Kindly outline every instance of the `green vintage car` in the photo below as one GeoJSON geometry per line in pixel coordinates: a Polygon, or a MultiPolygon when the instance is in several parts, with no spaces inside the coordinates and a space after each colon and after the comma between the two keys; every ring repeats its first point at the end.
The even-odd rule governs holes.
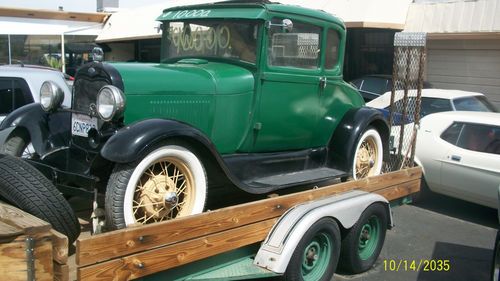
{"type": "Polygon", "coordinates": [[[9,115],[0,126],[4,153],[20,156],[30,151],[27,161],[54,182],[61,192],[70,194],[105,193],[106,224],[113,228],[123,228],[133,224],[156,222],[202,212],[212,187],[231,184],[251,194],[261,194],[288,187],[350,176],[356,179],[380,173],[388,137],[388,127],[379,111],[365,107],[361,95],[342,79],[347,29],[341,20],[325,12],[267,2],[228,1],[219,3],[165,9],[158,19],[161,23],[162,37],[161,61],[157,63],[108,63],[94,62],[79,69],[74,83],[72,108],[62,108],[61,90],[49,80],[41,89],[41,103],[26,106],[9,115]]]}

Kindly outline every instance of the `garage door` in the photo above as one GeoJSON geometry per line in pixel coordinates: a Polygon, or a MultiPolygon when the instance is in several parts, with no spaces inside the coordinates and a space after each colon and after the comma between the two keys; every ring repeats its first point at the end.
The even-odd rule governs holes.
{"type": "Polygon", "coordinates": [[[492,39],[446,40],[435,40],[429,39],[427,43],[428,45],[427,56],[427,79],[435,88],[452,89],[480,92],[484,94],[500,109],[500,39],[492,39]]]}

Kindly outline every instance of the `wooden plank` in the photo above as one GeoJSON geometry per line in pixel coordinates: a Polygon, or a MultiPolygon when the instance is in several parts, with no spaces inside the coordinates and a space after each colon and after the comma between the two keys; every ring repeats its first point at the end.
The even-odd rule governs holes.
{"type": "Polygon", "coordinates": [[[3,242],[7,240],[11,240],[24,233],[23,229],[16,226],[10,225],[0,221],[0,242],[3,242]]]}
{"type": "Polygon", "coordinates": [[[56,263],[61,264],[66,264],[68,260],[68,237],[54,230],[50,231],[52,241],[53,253],[53,259],[56,263]]]}
{"type": "Polygon", "coordinates": [[[421,168],[412,168],[362,180],[336,184],[306,191],[249,203],[221,209],[210,212],[160,223],[142,226],[138,228],[130,228],[77,240],[77,248],[76,261],[77,265],[82,266],[115,258],[162,246],[176,243],[218,232],[281,216],[285,211],[296,204],[329,196],[351,190],[361,190],[372,192],[396,185],[414,180],[420,180],[421,174],[421,168]]]}
{"type": "Polygon", "coordinates": [[[385,197],[389,201],[404,197],[405,196],[418,192],[420,189],[420,180],[412,180],[412,181],[400,184],[401,185],[394,186],[387,188],[375,191],[375,193],[379,194],[385,197]]]}
{"type": "Polygon", "coordinates": [[[36,233],[46,232],[50,230],[51,228],[50,224],[38,218],[19,209],[15,207],[2,202],[0,202],[0,221],[7,224],[18,228],[23,229],[24,233],[28,235],[32,235],[36,233]]]}
{"type": "Polygon", "coordinates": [[[60,264],[54,263],[54,281],[69,281],[69,265],[65,264],[60,264]]]}
{"type": "Polygon", "coordinates": [[[238,248],[261,241],[265,238],[277,219],[271,219],[238,228],[214,234],[173,245],[163,247],[118,259],[78,269],[77,274],[78,280],[83,281],[90,280],[94,281],[105,280],[112,280],[117,281],[135,279],[171,268],[216,255],[232,249],[238,248]]]}
{"type": "MultiPolygon", "coordinates": [[[[28,269],[27,264],[26,240],[29,236],[24,235],[17,237],[13,242],[0,244],[0,275],[2,280],[16,281],[19,280],[27,280],[28,269]]],[[[46,233],[34,236],[35,242],[34,246],[35,270],[35,276],[37,281],[52,280],[53,273],[52,254],[52,246],[50,238],[46,233]]]]}

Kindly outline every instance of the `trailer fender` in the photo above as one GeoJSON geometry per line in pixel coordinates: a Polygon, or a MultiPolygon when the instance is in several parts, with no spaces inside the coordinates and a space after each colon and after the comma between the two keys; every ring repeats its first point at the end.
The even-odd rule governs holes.
{"type": "MultiPolygon", "coordinates": [[[[388,228],[392,228],[393,222],[388,201],[383,197],[377,194],[360,191],[351,191],[340,195],[328,197],[323,199],[298,205],[286,212],[273,227],[263,244],[261,246],[254,260],[254,265],[264,268],[279,274],[283,274],[286,270],[293,253],[299,242],[308,229],[317,221],[326,217],[331,217],[340,223],[343,228],[348,229],[352,227],[359,219],[364,210],[373,203],[380,203],[385,206],[388,214],[388,228]]],[[[339,246],[341,241],[337,241],[339,246]]]]}

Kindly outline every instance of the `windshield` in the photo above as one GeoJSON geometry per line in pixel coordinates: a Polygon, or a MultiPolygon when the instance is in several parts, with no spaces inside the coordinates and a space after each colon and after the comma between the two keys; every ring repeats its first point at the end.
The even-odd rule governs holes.
{"type": "Polygon", "coordinates": [[[255,63],[256,59],[256,52],[258,25],[256,21],[214,19],[212,20],[199,20],[168,22],[164,22],[162,44],[162,61],[169,61],[184,57],[221,58],[238,60],[255,63]]]}
{"type": "Polygon", "coordinates": [[[457,111],[473,111],[494,112],[498,112],[494,105],[489,102],[485,96],[472,96],[470,97],[458,98],[453,100],[453,103],[457,111]]]}

